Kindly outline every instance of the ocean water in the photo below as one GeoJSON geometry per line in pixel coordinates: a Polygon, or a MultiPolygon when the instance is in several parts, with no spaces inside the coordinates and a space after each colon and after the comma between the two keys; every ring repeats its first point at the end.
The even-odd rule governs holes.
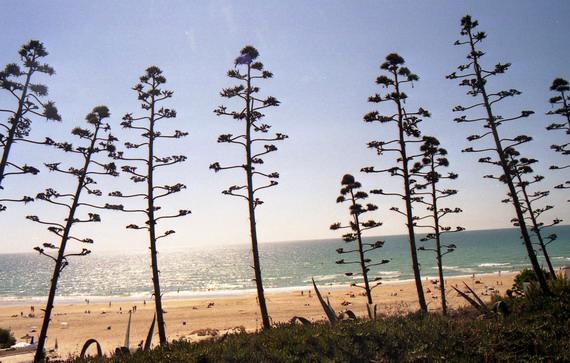
{"type": "MultiPolygon", "coordinates": [[[[159,254],[159,264],[161,272],[161,287],[166,298],[182,298],[237,294],[254,291],[253,273],[249,245],[227,247],[165,251],[159,254]]],[[[148,254],[105,253],[72,259],[70,264],[62,274],[58,288],[58,301],[81,301],[86,298],[96,301],[107,301],[111,299],[151,299],[152,286],[148,254]]],[[[295,289],[310,285],[312,276],[319,285],[347,285],[354,281],[343,273],[349,271],[357,272],[355,265],[339,265],[334,263],[339,257],[335,249],[348,246],[339,239],[269,243],[261,245],[261,257],[264,285],[267,290],[295,289]]],[[[444,269],[447,276],[467,275],[503,271],[517,271],[530,266],[517,229],[499,229],[494,230],[467,231],[449,235],[448,243],[454,243],[458,246],[456,251],[444,257],[444,269]]],[[[8,304],[44,300],[48,292],[53,265],[43,256],[27,254],[0,254],[0,304],[8,304]]],[[[372,259],[389,259],[390,263],[372,268],[371,277],[379,276],[386,282],[412,279],[408,243],[404,235],[369,237],[367,241],[385,240],[385,246],[369,254],[372,259]]],[[[570,226],[556,226],[548,231],[558,235],[558,240],[549,246],[549,253],[555,267],[570,265],[570,226]]],[[[422,277],[435,277],[437,272],[433,253],[419,251],[422,277]]],[[[545,261],[539,251],[540,262],[545,261]]]]}

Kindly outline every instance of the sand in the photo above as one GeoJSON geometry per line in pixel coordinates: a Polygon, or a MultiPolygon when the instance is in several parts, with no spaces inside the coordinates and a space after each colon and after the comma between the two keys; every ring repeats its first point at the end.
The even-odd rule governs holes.
{"type": "MultiPolygon", "coordinates": [[[[135,348],[146,336],[154,315],[154,305],[149,300],[144,306],[143,301],[135,302],[115,301],[110,304],[68,304],[55,306],[48,335],[47,349],[53,349],[57,339],[59,355],[64,358],[71,354],[79,354],[83,343],[91,337],[101,342],[104,352],[109,353],[124,344],[129,312],[136,304],[136,310],[132,314],[130,345],[135,348]]],[[[175,299],[163,301],[167,333],[169,340],[185,339],[194,341],[217,334],[244,329],[248,331],[259,329],[261,323],[255,294],[237,296],[194,299],[175,299]]],[[[301,316],[314,321],[326,318],[313,290],[309,296],[308,288],[302,291],[271,293],[266,294],[269,313],[274,322],[286,322],[295,316],[301,316]]],[[[378,306],[378,314],[396,314],[418,310],[417,297],[413,281],[384,283],[373,291],[373,297],[378,306]]],[[[26,334],[38,336],[43,316],[40,306],[35,305],[35,317],[27,317],[32,312],[28,306],[0,306],[0,327],[10,328],[19,342],[26,334]]],[[[462,281],[466,282],[484,298],[490,299],[492,292],[503,293],[512,286],[514,273],[502,273],[446,279],[447,286],[455,285],[462,287],[462,281]]],[[[359,288],[321,286],[321,292],[329,298],[337,312],[348,308],[360,316],[366,315],[366,299],[359,288]]],[[[429,311],[440,310],[440,293],[433,281],[426,280],[424,284],[429,311]]],[[[449,288],[447,296],[449,306],[453,308],[465,306],[466,302],[449,288]]],[[[156,328],[152,346],[158,344],[158,337],[156,328]]]]}

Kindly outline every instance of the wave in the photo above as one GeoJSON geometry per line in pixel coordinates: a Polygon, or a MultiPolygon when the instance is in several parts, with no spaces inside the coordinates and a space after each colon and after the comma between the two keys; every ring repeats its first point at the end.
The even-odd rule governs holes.
{"type": "MultiPolygon", "coordinates": [[[[267,281],[284,280],[289,279],[293,279],[293,276],[278,276],[274,277],[263,277],[263,280],[267,281]]],[[[246,282],[253,281],[250,279],[245,279],[246,282]]]]}
{"type": "Polygon", "coordinates": [[[374,272],[376,273],[370,275],[371,280],[372,279],[376,277],[380,277],[384,281],[394,280],[398,280],[402,275],[403,274],[399,271],[381,271],[377,272],[374,272]]]}
{"type": "MultiPolygon", "coordinates": [[[[376,277],[378,277],[392,279],[398,278],[398,277],[402,276],[402,273],[398,271],[378,271],[380,272],[369,273],[368,276],[370,281],[376,277]]],[[[358,273],[358,275],[351,276],[353,280],[358,280],[362,279],[362,275],[358,273]]]]}
{"type": "Polygon", "coordinates": [[[380,275],[393,276],[395,275],[400,276],[401,274],[401,272],[399,271],[379,271],[374,273],[380,275]]]}
{"type": "Polygon", "coordinates": [[[483,264],[479,264],[478,267],[495,267],[508,266],[512,264],[508,263],[481,263],[483,264]]]}
{"type": "MultiPolygon", "coordinates": [[[[316,282],[329,281],[334,280],[340,277],[342,277],[345,275],[341,274],[331,274],[329,275],[317,275],[313,276],[313,278],[316,282]]],[[[302,281],[306,283],[310,283],[313,281],[310,279],[306,279],[302,281]]]]}
{"type": "MultiPolygon", "coordinates": [[[[449,266],[445,266],[444,264],[443,269],[445,271],[453,271],[467,273],[476,273],[479,271],[475,269],[469,267],[449,266]]],[[[433,267],[436,269],[437,269],[437,267],[433,267]]]]}
{"type": "Polygon", "coordinates": [[[248,288],[249,286],[242,284],[229,283],[213,282],[215,283],[210,283],[205,286],[208,292],[213,290],[215,291],[226,290],[235,290],[248,288]]]}

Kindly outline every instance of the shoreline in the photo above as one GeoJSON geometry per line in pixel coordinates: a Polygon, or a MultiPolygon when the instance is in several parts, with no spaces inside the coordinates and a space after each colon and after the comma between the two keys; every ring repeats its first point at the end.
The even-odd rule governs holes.
{"type": "MultiPolygon", "coordinates": [[[[150,292],[148,293],[135,293],[131,295],[117,295],[95,296],[91,295],[71,296],[56,296],[55,305],[75,305],[84,303],[87,300],[94,304],[104,304],[109,302],[122,303],[145,301],[152,301],[152,296],[150,292]]],[[[257,294],[255,288],[245,289],[198,291],[192,291],[168,292],[164,294],[163,301],[180,300],[195,300],[240,297],[257,294]]],[[[7,307],[13,307],[45,304],[47,296],[32,296],[30,297],[0,297],[0,308],[7,307]]],[[[313,290],[312,284],[299,286],[277,287],[264,288],[265,292],[269,294],[274,294],[298,292],[305,290],[313,290]]],[[[494,272],[474,273],[447,276],[446,280],[450,279],[469,278],[473,276],[499,276],[499,274],[517,274],[519,271],[503,270],[494,272]]],[[[335,290],[350,289],[350,284],[325,283],[315,280],[318,287],[335,290]]],[[[408,279],[400,279],[383,280],[381,285],[394,285],[411,283],[415,281],[413,278],[408,279]]],[[[437,280],[438,276],[428,276],[422,276],[423,281],[432,280],[437,280]]]]}
{"type": "MultiPolygon", "coordinates": [[[[71,354],[77,355],[86,339],[94,338],[98,340],[107,354],[124,344],[129,312],[133,310],[130,347],[135,348],[145,338],[154,315],[154,305],[152,299],[133,301],[113,301],[109,304],[108,299],[103,303],[83,302],[74,304],[56,303],[52,317],[46,349],[54,349],[56,340],[58,344],[58,354],[64,358],[71,354]]],[[[163,299],[168,339],[197,341],[229,332],[259,330],[261,325],[255,293],[224,297],[184,299],[163,299]]],[[[312,288],[305,287],[296,291],[267,291],[266,296],[269,312],[273,322],[288,322],[295,316],[305,317],[311,321],[325,320],[326,316],[312,288]]],[[[455,309],[469,305],[450,288],[450,286],[462,287],[462,281],[466,282],[484,299],[489,300],[494,293],[504,294],[512,285],[515,272],[502,273],[469,275],[446,278],[447,298],[450,309],[455,309]]],[[[384,315],[404,314],[418,309],[417,294],[413,281],[386,282],[373,291],[373,296],[378,306],[378,313],[384,315]]],[[[38,336],[42,321],[41,305],[36,304],[33,313],[30,305],[0,306],[0,327],[10,328],[18,341],[24,341],[24,336],[38,336]]],[[[329,298],[337,313],[349,309],[359,316],[366,316],[366,301],[360,289],[343,286],[318,285],[323,295],[329,298]]],[[[424,278],[424,291],[430,312],[440,310],[440,292],[433,280],[424,278]]],[[[156,328],[152,346],[158,344],[156,328]]]]}

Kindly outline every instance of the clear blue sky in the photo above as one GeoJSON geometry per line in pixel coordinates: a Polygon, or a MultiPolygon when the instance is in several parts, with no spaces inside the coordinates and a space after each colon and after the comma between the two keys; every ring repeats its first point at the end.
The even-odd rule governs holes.
{"type": "MultiPolygon", "coordinates": [[[[460,194],[447,205],[462,207],[465,212],[450,223],[473,229],[508,227],[514,212],[498,201],[504,198],[505,186],[481,178],[490,171],[476,162],[477,155],[460,153],[467,144],[465,137],[482,129],[473,125],[453,124],[452,106],[470,101],[456,82],[443,78],[464,60],[465,49],[451,45],[458,38],[460,17],[470,13],[490,35],[484,43],[486,64],[513,62],[510,72],[490,84],[491,89],[518,88],[524,95],[503,104],[500,109],[505,115],[518,113],[520,109],[532,109],[537,113],[513,129],[504,129],[510,135],[527,132],[536,138],[522,151],[541,160],[539,168],[548,178],[543,187],[559,184],[568,175],[551,173],[546,169],[557,157],[548,146],[565,138],[562,133],[545,132],[544,127],[553,120],[543,114],[550,109],[548,88],[554,77],[570,78],[570,51],[568,47],[570,3],[566,1],[537,2],[533,1],[216,1],[1,1],[0,64],[16,62],[19,46],[31,39],[42,40],[50,53],[46,60],[56,69],[56,76],[44,80],[65,121],[55,126],[38,119],[33,126],[33,137],[67,138],[71,129],[95,106],[103,103],[111,109],[115,135],[125,142],[131,135],[118,127],[122,114],[140,110],[131,88],[147,66],[161,66],[175,95],[169,104],[179,112],[171,127],[190,131],[189,138],[165,144],[161,154],[184,153],[190,161],[165,173],[159,183],[184,182],[189,188],[172,199],[165,209],[191,208],[193,215],[166,225],[179,233],[161,243],[162,248],[248,242],[247,208],[243,200],[222,196],[221,190],[240,181],[240,173],[214,173],[207,168],[212,161],[230,162],[241,157],[237,148],[216,144],[218,134],[238,131],[233,121],[216,117],[211,110],[223,102],[218,92],[233,83],[224,75],[243,46],[249,44],[256,46],[266,67],[274,73],[274,79],[261,83],[262,94],[275,96],[283,103],[266,114],[274,129],[290,136],[266,161],[265,168],[281,172],[280,186],[262,194],[266,203],[258,209],[258,223],[261,242],[336,237],[338,233],[327,230],[330,223],[348,218],[345,206],[334,203],[343,173],[354,173],[366,189],[381,188],[400,191],[398,181],[385,176],[359,174],[360,167],[390,165],[390,159],[380,160],[365,144],[388,133],[383,126],[364,124],[361,116],[375,108],[366,98],[379,90],[373,83],[384,57],[392,51],[401,54],[420,79],[408,93],[410,107],[424,106],[434,115],[422,125],[425,134],[435,134],[449,151],[452,169],[461,176],[454,184],[460,194]]],[[[26,207],[14,206],[0,216],[1,252],[30,251],[32,247],[51,238],[44,228],[24,219],[29,214],[60,216],[39,201],[26,207]]],[[[126,224],[140,222],[129,215],[102,213],[103,222],[83,231],[96,240],[93,251],[130,248],[143,251],[147,245],[144,234],[123,229],[126,224]]],[[[70,182],[43,169],[39,177],[7,179],[5,195],[35,194],[48,185],[62,191],[69,190],[70,182]]],[[[403,219],[387,210],[402,201],[376,197],[370,200],[381,207],[376,216],[386,223],[376,234],[404,233],[403,219]]],[[[17,159],[37,164],[62,160],[62,156],[55,151],[18,145],[14,150],[17,159]]],[[[567,192],[554,191],[549,201],[557,206],[549,216],[570,220],[567,192]]],[[[103,192],[135,187],[123,177],[109,182],[101,180],[103,192]]],[[[10,105],[11,99],[1,94],[0,105],[10,105]]]]}

